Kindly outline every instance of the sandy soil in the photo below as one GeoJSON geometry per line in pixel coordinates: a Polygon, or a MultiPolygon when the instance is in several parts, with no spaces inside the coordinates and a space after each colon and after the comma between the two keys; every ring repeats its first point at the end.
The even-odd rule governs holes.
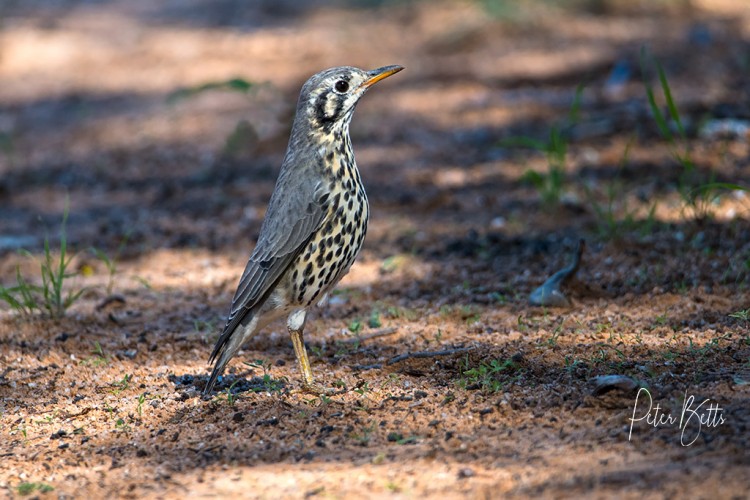
{"type": "MultiPolygon", "coordinates": [[[[750,487],[750,193],[726,188],[690,207],[683,193],[716,182],[750,185],[750,8],[741,0],[648,3],[604,2],[558,10],[548,4],[498,11],[495,2],[328,2],[151,1],[79,2],[37,1],[0,4],[0,284],[12,286],[18,269],[32,282],[38,282],[38,262],[16,251],[22,246],[40,260],[46,234],[55,248],[66,203],[68,245],[77,252],[65,290],[87,289],[61,319],[23,316],[0,303],[0,495],[47,498],[310,497],[622,497],[743,498],[750,487]],[[301,393],[294,354],[283,324],[275,325],[246,344],[212,398],[199,397],[208,375],[207,359],[224,319],[236,282],[257,235],[281,160],[299,87],[312,72],[342,63],[367,68],[400,63],[408,69],[372,90],[358,107],[351,133],[371,204],[370,230],[360,257],[331,300],[308,320],[307,340],[317,378],[347,390],[345,394],[322,399],[301,393]],[[674,156],[686,143],[664,141],[649,108],[640,67],[643,46],[662,63],[677,102],[696,172],[686,176],[674,156]],[[563,131],[567,146],[560,197],[545,203],[526,172],[548,173],[547,156],[508,144],[515,136],[547,141],[554,126],[563,131]],[[564,288],[571,307],[543,308],[528,305],[529,293],[567,263],[581,237],[587,244],[577,276],[564,288]],[[232,78],[254,83],[248,94],[216,89],[186,95],[185,89],[232,78]],[[578,85],[584,83],[579,117],[564,127],[578,85]],[[89,248],[104,251],[117,266],[112,274],[89,248]]],[[[664,104],[654,66],[646,77],[664,104]]]]}

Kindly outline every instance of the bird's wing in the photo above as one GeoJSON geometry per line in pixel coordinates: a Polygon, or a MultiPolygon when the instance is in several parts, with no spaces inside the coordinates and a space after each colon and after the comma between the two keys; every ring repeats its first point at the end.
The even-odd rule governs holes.
{"type": "Polygon", "coordinates": [[[259,239],[243,273],[233,299],[230,312],[222,337],[232,332],[248,312],[256,306],[279,280],[316,230],[323,224],[329,205],[329,192],[328,185],[320,181],[316,182],[305,181],[305,175],[296,174],[290,169],[282,169],[260,232],[259,239]]]}

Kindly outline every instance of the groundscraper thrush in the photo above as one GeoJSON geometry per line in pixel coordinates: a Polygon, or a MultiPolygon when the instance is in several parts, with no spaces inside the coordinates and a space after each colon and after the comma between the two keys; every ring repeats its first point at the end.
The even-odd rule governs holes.
{"type": "Polygon", "coordinates": [[[270,322],[285,317],[303,379],[303,389],[317,394],[325,390],[315,383],[303,339],[303,331],[308,308],[324,299],[326,295],[348,271],[360,250],[365,236],[369,214],[368,202],[354,158],[349,131],[349,127],[356,104],[373,84],[402,70],[402,66],[387,66],[371,71],[365,71],[352,67],[331,68],[312,76],[302,87],[287,150],[255,248],[240,279],[223,332],[217,342],[209,360],[216,363],[203,393],[210,392],[229,361],[249,338],[270,322]]]}

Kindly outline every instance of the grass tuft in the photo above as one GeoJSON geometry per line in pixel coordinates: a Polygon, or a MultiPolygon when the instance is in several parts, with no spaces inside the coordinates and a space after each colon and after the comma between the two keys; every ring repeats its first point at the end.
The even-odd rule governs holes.
{"type": "MultiPolygon", "coordinates": [[[[20,268],[16,267],[16,285],[9,287],[0,286],[0,300],[4,301],[14,310],[27,317],[37,312],[45,314],[54,319],[62,318],[69,307],[73,305],[88,288],[73,289],[65,285],[79,272],[71,272],[70,268],[75,255],[68,252],[66,227],[68,215],[68,209],[66,205],[61,225],[59,241],[59,249],[56,253],[52,251],[49,238],[45,236],[43,257],[40,263],[40,273],[41,285],[34,284],[24,278],[20,272],[20,268]]],[[[33,259],[33,255],[28,250],[22,250],[21,253],[33,259]]]]}

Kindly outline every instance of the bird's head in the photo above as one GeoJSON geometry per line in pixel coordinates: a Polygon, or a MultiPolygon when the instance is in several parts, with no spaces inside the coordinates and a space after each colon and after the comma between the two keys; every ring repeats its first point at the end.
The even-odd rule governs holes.
{"type": "Polygon", "coordinates": [[[377,82],[402,70],[402,66],[393,65],[379,68],[371,71],[367,71],[352,67],[340,67],[328,69],[313,75],[304,85],[301,91],[297,109],[297,119],[303,118],[307,125],[313,129],[329,133],[339,127],[348,126],[355,106],[367,89],[377,82]]]}

